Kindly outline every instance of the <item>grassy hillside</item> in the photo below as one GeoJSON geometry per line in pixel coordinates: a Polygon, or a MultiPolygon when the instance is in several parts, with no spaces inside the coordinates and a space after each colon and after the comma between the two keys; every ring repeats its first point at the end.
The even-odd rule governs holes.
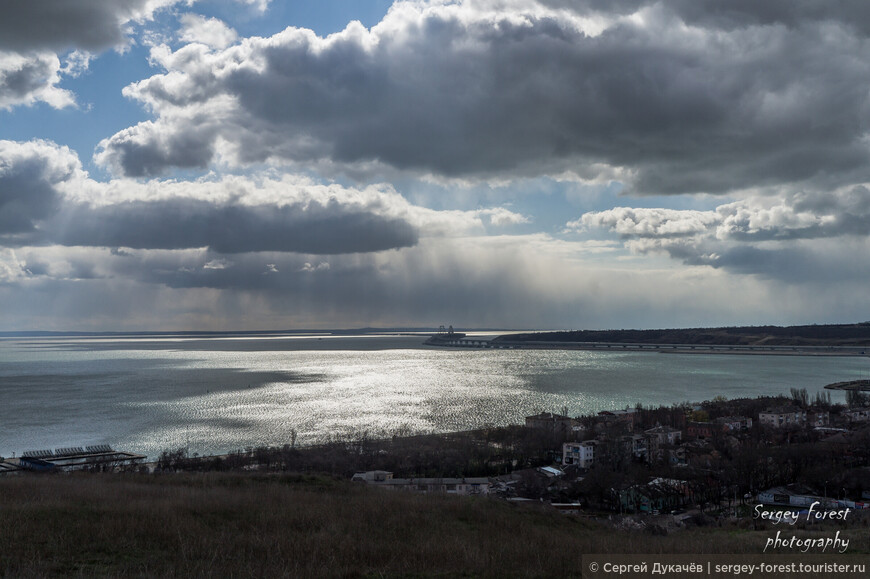
{"type": "Polygon", "coordinates": [[[600,552],[647,553],[758,553],[768,531],[750,531],[746,525],[726,529],[703,528],[662,536],[641,532],[619,531],[586,519],[561,515],[542,505],[519,506],[493,499],[392,493],[340,480],[308,476],[190,473],[166,475],[98,475],[9,477],[0,481],[0,575],[5,576],[286,576],[299,577],[322,576],[411,576],[552,577],[579,576],[581,554],[600,552]]]}

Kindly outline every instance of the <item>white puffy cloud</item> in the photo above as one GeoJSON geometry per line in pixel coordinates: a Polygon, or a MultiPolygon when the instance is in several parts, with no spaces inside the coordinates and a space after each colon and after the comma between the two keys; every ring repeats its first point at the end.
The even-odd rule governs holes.
{"type": "Polygon", "coordinates": [[[26,268],[26,263],[19,260],[14,250],[0,247],[0,285],[18,282],[32,273],[26,268]]]}
{"type": "MultiPolygon", "coordinates": [[[[0,110],[43,102],[55,108],[69,107],[75,104],[74,94],[58,87],[64,76],[76,77],[86,70],[93,55],[110,48],[122,48],[130,42],[131,26],[151,21],[157,11],[181,3],[183,0],[40,0],[36,1],[0,0],[0,106],[0,110]]],[[[181,17],[185,28],[182,38],[188,41],[204,42],[221,48],[234,41],[234,32],[218,21],[189,14],[181,17]]],[[[268,5],[268,0],[237,0],[262,10],[268,5]]],[[[189,5],[193,3],[189,0],[184,0],[189,5]]]]}
{"type": "Polygon", "coordinates": [[[22,105],[31,105],[38,102],[43,102],[55,108],[63,108],[75,105],[74,96],[68,91],[58,87],[62,71],[60,60],[54,53],[40,53],[23,55],[11,52],[0,51],[0,110],[22,105]]]}
{"type": "Polygon", "coordinates": [[[482,215],[486,215],[492,225],[500,227],[530,223],[531,219],[527,216],[511,211],[503,207],[487,209],[478,212],[482,215]]]}
{"type": "Polygon", "coordinates": [[[578,220],[567,223],[569,229],[576,229],[593,227],[608,228],[623,236],[653,237],[683,237],[707,232],[710,226],[720,222],[721,218],[716,212],[708,211],[681,210],[658,208],[640,208],[619,207],[606,211],[587,213],[578,220]]]}
{"type": "Polygon", "coordinates": [[[208,18],[195,14],[190,13],[181,15],[179,19],[182,26],[180,34],[180,41],[190,43],[201,43],[213,48],[223,49],[235,43],[238,37],[237,33],[223,22],[215,18],[208,18]]]}
{"type": "Polygon", "coordinates": [[[330,268],[330,264],[327,262],[321,262],[315,265],[306,261],[298,271],[310,273],[321,271],[328,271],[330,268]]]}
{"type": "Polygon", "coordinates": [[[232,266],[233,264],[232,262],[225,259],[214,259],[201,266],[205,269],[222,270],[232,266]]]}
{"type": "Polygon", "coordinates": [[[272,0],[235,0],[241,3],[248,5],[260,12],[265,12],[272,0]]]}
{"type": "Polygon", "coordinates": [[[826,192],[795,192],[772,196],[752,196],[705,211],[622,207],[584,214],[580,219],[567,223],[567,229],[589,231],[605,229],[623,237],[626,247],[636,254],[664,253],[687,264],[726,268],[736,273],[753,274],[805,282],[825,282],[832,279],[855,278],[866,264],[855,258],[870,241],[870,190],[863,184],[826,192]]]}
{"type": "Polygon", "coordinates": [[[42,102],[57,109],[75,105],[75,97],[71,92],[57,87],[64,76],[75,77],[88,68],[91,54],[112,47],[119,47],[127,42],[125,29],[128,23],[150,19],[157,10],[180,0],[126,0],[115,2],[106,2],[102,0],[42,0],[36,1],[0,0],[0,110],[42,102]]]}

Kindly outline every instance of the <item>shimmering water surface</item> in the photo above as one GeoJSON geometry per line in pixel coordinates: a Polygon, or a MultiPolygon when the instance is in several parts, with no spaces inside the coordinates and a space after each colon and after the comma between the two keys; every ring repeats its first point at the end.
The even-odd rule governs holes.
{"type": "Polygon", "coordinates": [[[426,348],[420,336],[285,336],[185,338],[167,337],[3,339],[0,348],[0,456],[10,456],[25,450],[108,443],[118,448],[155,456],[162,450],[188,446],[191,452],[216,453],[252,446],[285,444],[295,429],[302,444],[365,429],[375,434],[414,431],[448,431],[522,422],[523,416],[543,410],[580,414],[630,406],[700,401],[722,394],[728,398],[787,393],[791,387],[806,388],[812,395],[828,383],[870,377],[870,358],[839,357],[512,350],[462,350],[426,348]]]}

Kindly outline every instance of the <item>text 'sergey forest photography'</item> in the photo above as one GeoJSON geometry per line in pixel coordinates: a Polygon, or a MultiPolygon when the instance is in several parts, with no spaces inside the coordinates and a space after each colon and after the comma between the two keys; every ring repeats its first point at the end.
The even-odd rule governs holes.
{"type": "Polygon", "coordinates": [[[870,558],[870,12],[865,0],[28,0],[0,0],[0,576],[376,576],[555,577],[654,576],[697,567],[711,577],[788,572],[790,577],[863,577],[870,558]]]}

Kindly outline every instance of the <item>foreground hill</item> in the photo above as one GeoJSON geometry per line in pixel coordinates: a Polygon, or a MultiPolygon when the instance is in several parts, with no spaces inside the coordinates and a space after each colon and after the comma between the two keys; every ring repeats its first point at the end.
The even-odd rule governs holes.
{"type": "MultiPolygon", "coordinates": [[[[159,475],[130,474],[118,475],[28,476],[0,478],[0,576],[283,577],[447,576],[480,577],[553,577],[580,576],[583,553],[758,553],[771,529],[753,531],[748,519],[727,527],[698,527],[663,536],[645,531],[625,531],[581,517],[561,515],[545,504],[515,505],[498,499],[392,492],[325,477],[294,475],[180,473],[159,475]]],[[[857,552],[863,552],[866,528],[842,531],[854,535],[857,552]]]]}
{"type": "Polygon", "coordinates": [[[498,337],[495,341],[507,343],[514,342],[599,342],[653,344],[743,345],[750,346],[764,345],[807,346],[870,346],[870,321],[858,324],[787,326],[765,326],[679,329],[636,330],[586,330],[513,334],[498,337]]]}

